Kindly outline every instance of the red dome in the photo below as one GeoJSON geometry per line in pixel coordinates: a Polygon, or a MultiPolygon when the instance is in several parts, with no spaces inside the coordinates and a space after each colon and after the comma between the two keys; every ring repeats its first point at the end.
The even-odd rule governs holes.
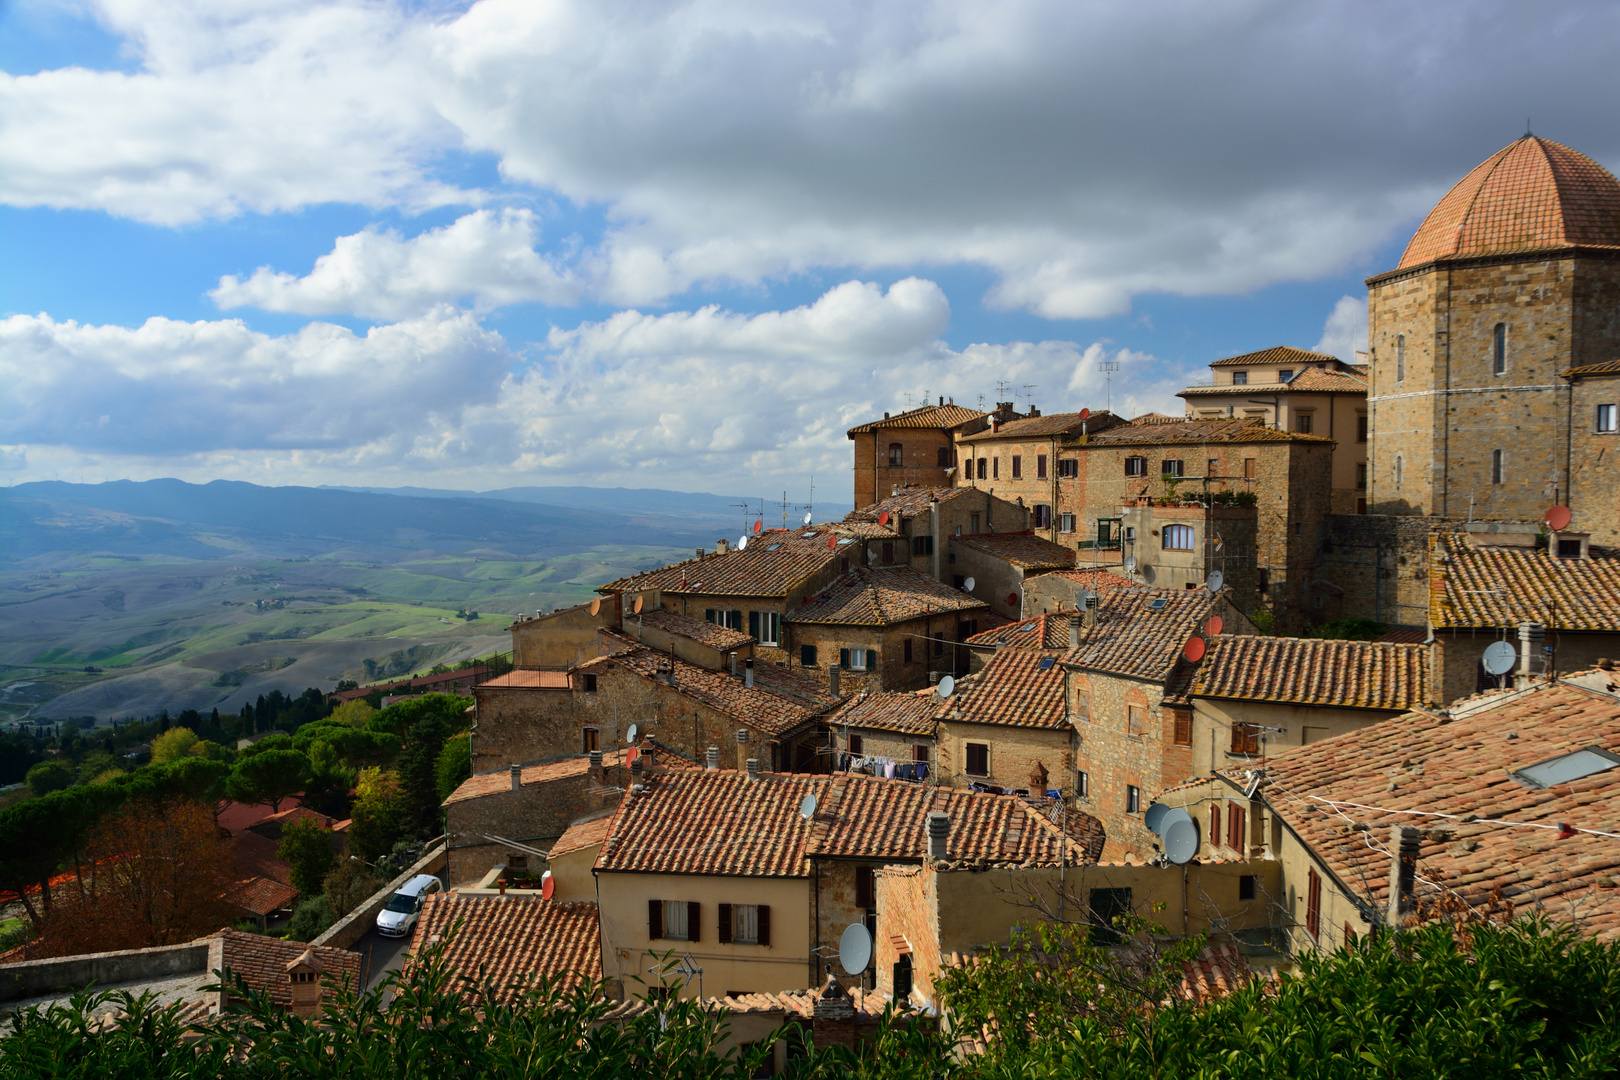
{"type": "Polygon", "coordinates": [[[1527,135],[1485,160],[1453,187],[1424,220],[1407,247],[1396,269],[1415,267],[1440,259],[1575,247],[1620,248],[1620,181],[1590,158],[1556,142],[1527,135]]]}

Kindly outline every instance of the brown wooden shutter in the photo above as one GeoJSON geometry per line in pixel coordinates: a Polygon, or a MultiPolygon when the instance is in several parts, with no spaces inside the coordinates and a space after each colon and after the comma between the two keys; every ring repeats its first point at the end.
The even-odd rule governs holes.
{"type": "Polygon", "coordinates": [[[697,902],[688,902],[688,933],[687,940],[694,943],[700,941],[701,915],[701,905],[697,902]]]}
{"type": "Polygon", "coordinates": [[[1174,743],[1178,746],[1191,747],[1193,739],[1193,722],[1191,713],[1184,710],[1174,710],[1174,743]]]}
{"type": "Polygon", "coordinates": [[[1219,803],[1212,803],[1211,808],[1209,838],[1211,845],[1218,845],[1222,840],[1221,827],[1221,812],[1219,803]]]}
{"type": "Polygon", "coordinates": [[[855,885],[856,897],[855,906],[869,909],[875,907],[875,882],[873,870],[869,867],[860,866],[855,869],[855,885]]]}
{"type": "Polygon", "coordinates": [[[1308,876],[1306,928],[1313,939],[1319,938],[1320,926],[1321,888],[1321,879],[1315,869],[1311,869],[1308,876]]]}
{"type": "Polygon", "coordinates": [[[732,920],[732,905],[728,903],[720,903],[718,907],[718,926],[717,941],[722,944],[729,944],[733,941],[732,920]]]}
{"type": "Polygon", "coordinates": [[[757,944],[768,947],[771,943],[770,936],[770,906],[760,904],[757,908],[757,944]]]}
{"type": "Polygon", "coordinates": [[[648,902],[648,931],[650,940],[660,940],[663,936],[663,901],[651,898],[648,902]]]}

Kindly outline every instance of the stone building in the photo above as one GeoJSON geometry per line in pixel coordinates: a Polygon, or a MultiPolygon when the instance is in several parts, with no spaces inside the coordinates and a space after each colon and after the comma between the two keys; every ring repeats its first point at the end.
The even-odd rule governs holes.
{"type": "Polygon", "coordinates": [[[1074,791],[1074,755],[1077,740],[1064,706],[1065,672],[1041,662],[1053,654],[1041,649],[1006,648],[997,651],[979,673],[961,681],[952,697],[942,702],[937,713],[938,768],[935,782],[955,787],[1042,798],[1051,790],[1063,797],[1074,791]]]}
{"type": "Polygon", "coordinates": [[[949,539],[951,585],[965,589],[969,580],[973,582],[972,594],[987,603],[996,614],[1015,620],[1023,616],[1023,598],[1027,581],[1047,573],[1074,568],[1077,556],[1075,549],[1043,539],[1031,533],[1000,532],[953,536],[949,539]]]}
{"type": "Polygon", "coordinates": [[[1114,588],[1138,588],[1142,583],[1120,573],[1116,562],[1113,569],[1098,566],[1046,573],[1030,579],[1024,583],[1023,610],[1030,617],[1043,613],[1068,611],[1075,612],[1082,606],[1082,598],[1087,593],[1100,594],[1114,588]]]}
{"type": "Polygon", "coordinates": [[[1162,505],[1146,498],[1121,508],[1122,537],[1121,551],[1136,577],[1156,588],[1195,588],[1205,586],[1218,572],[1230,602],[1245,612],[1254,612],[1262,605],[1258,574],[1262,560],[1258,542],[1258,505],[1224,504],[1215,502],[1162,505]]]}
{"type": "Polygon", "coordinates": [[[842,690],[908,690],[926,687],[940,675],[966,672],[966,657],[957,646],[974,632],[977,619],[988,607],[973,596],[908,567],[860,567],[841,576],[786,616],[798,668],[816,670],[839,665],[842,690]]]}
{"type": "MultiPolygon", "coordinates": [[[[955,574],[955,553],[950,546],[951,537],[1029,531],[1030,514],[1024,507],[983,490],[963,487],[912,487],[894,489],[886,498],[846,515],[843,528],[879,530],[884,534],[868,544],[867,559],[870,565],[905,565],[945,582],[955,574]]],[[[840,564],[844,572],[851,568],[847,557],[840,564]]]]}
{"type": "Polygon", "coordinates": [[[478,685],[474,690],[474,720],[470,733],[471,770],[474,774],[487,773],[519,764],[584,752],[579,719],[576,709],[576,694],[585,690],[585,680],[576,680],[566,671],[517,670],[478,685]]]}
{"type": "Polygon", "coordinates": [[[1620,184],[1603,167],[1568,147],[1527,134],[1481,163],[1448,192],[1414,234],[1395,269],[1368,279],[1371,365],[1368,505],[1377,513],[1497,519],[1538,519],[1547,508],[1572,497],[1571,431],[1592,418],[1573,415],[1572,387],[1557,377],[1566,370],[1608,363],[1620,355],[1620,184]]]}
{"type": "Polygon", "coordinates": [[[1563,373],[1568,383],[1571,404],[1569,505],[1573,516],[1568,530],[1589,537],[1590,543],[1613,549],[1620,549],[1620,471],[1616,450],[1620,443],[1620,357],[1606,362],[1573,368],[1563,373]]]}
{"type": "Polygon", "coordinates": [[[937,760],[936,738],[937,714],[941,700],[934,689],[902,693],[862,692],[826,717],[831,746],[835,754],[834,766],[837,771],[848,771],[862,761],[892,763],[901,771],[918,780],[930,780],[937,760]]]}
{"type": "Polygon", "coordinates": [[[1059,512],[1060,491],[1084,484],[1078,454],[1061,451],[1064,446],[1125,423],[1123,419],[1109,412],[1042,415],[1034,408],[1026,418],[1005,420],[992,416],[988,428],[958,437],[956,450],[963,466],[955,481],[960,486],[978,487],[995,492],[1000,498],[1017,502],[1031,511],[1031,530],[1048,541],[1073,543],[1077,527],[1072,515],[1066,518],[1059,512]]]}
{"type": "Polygon", "coordinates": [[[1279,430],[1322,435],[1334,440],[1332,479],[1332,513],[1366,513],[1368,419],[1366,367],[1346,363],[1333,356],[1290,347],[1276,347],[1211,362],[1211,384],[1189,387],[1177,394],[1186,401],[1188,419],[1250,418],[1279,430]]]}
{"type": "Polygon", "coordinates": [[[595,655],[598,629],[619,622],[621,604],[619,596],[609,596],[578,605],[528,617],[520,615],[507,629],[512,635],[513,667],[520,669],[563,671],[595,655]]]}
{"type": "MultiPolygon", "coordinates": [[[[921,407],[848,429],[847,435],[853,444],[854,508],[872,505],[894,488],[912,486],[935,487],[949,486],[957,466],[955,442],[961,435],[973,433],[988,426],[988,413],[955,405],[942,397],[938,405],[921,407]]],[[[1010,404],[998,405],[996,415],[1009,418],[1015,415],[1010,404]]]]}

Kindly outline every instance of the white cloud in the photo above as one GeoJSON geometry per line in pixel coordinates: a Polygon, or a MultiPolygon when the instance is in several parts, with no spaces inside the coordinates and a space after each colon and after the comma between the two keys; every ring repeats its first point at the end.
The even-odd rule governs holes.
{"type": "MultiPolygon", "coordinates": [[[[992,271],[991,303],[1060,317],[1119,313],[1140,293],[1224,294],[1338,271],[1386,242],[1473,164],[1514,136],[1502,116],[1557,116],[1557,137],[1612,163],[1620,160],[1620,139],[1602,103],[1620,96],[1620,69],[1607,54],[1620,29],[1620,7],[1576,2],[1550,20],[1538,6],[1491,0],[1460,20],[1449,7],[1378,0],[1297,5],[1274,0],[1146,5],[914,0],[877,6],[832,0],[763,5],[724,0],[626,4],[602,0],[484,0],[463,11],[364,3],[102,0],[102,20],[130,41],[142,63],[134,75],[70,69],[0,79],[0,197],[14,204],[89,207],[163,223],[335,201],[413,208],[483,199],[438,177],[470,152],[494,155],[509,194],[559,195],[607,216],[608,235],[569,266],[525,256],[491,269],[466,264],[431,281],[414,272],[397,293],[332,271],[294,279],[269,269],[238,284],[230,302],[279,303],[299,312],[348,303],[394,316],[455,294],[493,305],[512,297],[567,297],[576,279],[591,299],[624,305],[662,302],[693,287],[820,270],[970,264],[992,271]]],[[[361,268],[404,261],[445,237],[399,241],[380,233],[363,247],[361,268]]]]}
{"type": "Polygon", "coordinates": [[[941,395],[974,406],[1002,380],[1019,391],[1033,383],[1033,400],[1047,413],[1103,404],[1102,358],[1121,360],[1113,400],[1118,411],[1177,410],[1173,395],[1185,381],[1150,356],[1071,342],[976,344],[956,352],[940,339],[951,314],[943,291],[933,282],[910,277],[889,287],[845,281],[803,308],[743,315],[712,307],[654,315],[628,311],[552,334],[524,365],[470,315],[441,309],[424,319],[375,328],[363,338],[321,322],[282,338],[256,334],[235,320],[188,324],[155,319],[139,328],[87,327],[37,316],[0,321],[0,375],[13,388],[0,409],[0,420],[32,476],[99,479],[106,473],[379,484],[418,483],[486,489],[512,483],[562,482],[698,490],[804,490],[813,473],[822,503],[849,499],[849,425],[941,395]]]}
{"type": "Polygon", "coordinates": [[[481,210],[407,240],[394,231],[368,230],[338,239],[332,252],[318,258],[311,274],[301,278],[262,267],[245,280],[226,275],[209,295],[224,309],[246,306],[312,315],[348,313],[382,319],[409,317],[441,304],[469,301],[477,311],[528,301],[567,305],[575,300],[579,290],[571,275],[535,253],[539,232],[535,214],[522,208],[499,211],[481,210]]]}
{"type": "Polygon", "coordinates": [[[1321,338],[1314,347],[1314,351],[1330,354],[1348,362],[1355,362],[1355,352],[1368,348],[1368,305],[1366,297],[1356,297],[1345,295],[1338,300],[1325,322],[1321,338]]]}

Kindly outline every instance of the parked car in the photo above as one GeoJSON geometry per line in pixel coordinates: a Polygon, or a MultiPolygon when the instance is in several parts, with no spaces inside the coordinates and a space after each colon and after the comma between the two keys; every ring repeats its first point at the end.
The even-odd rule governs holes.
{"type": "Polygon", "coordinates": [[[422,874],[411,879],[391,896],[377,916],[376,925],[378,932],[386,936],[395,937],[408,936],[414,927],[426,896],[440,892],[443,888],[442,882],[434,875],[422,874]]]}

